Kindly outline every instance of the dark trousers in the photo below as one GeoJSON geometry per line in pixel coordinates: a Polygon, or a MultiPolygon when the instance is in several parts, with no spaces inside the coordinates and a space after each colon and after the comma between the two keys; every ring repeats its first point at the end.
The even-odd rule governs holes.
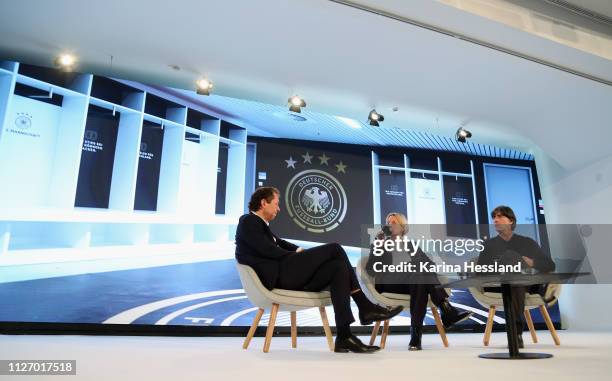
{"type": "Polygon", "coordinates": [[[423,322],[426,314],[429,296],[433,303],[437,306],[441,305],[448,296],[444,289],[436,286],[436,284],[414,284],[408,282],[404,284],[378,284],[375,286],[378,292],[386,292],[402,294],[410,294],[410,305],[411,327],[419,328],[423,326],[423,322]]]}
{"type": "MultiPolygon", "coordinates": [[[[536,285],[528,287],[522,286],[512,286],[511,291],[513,302],[513,307],[515,319],[514,323],[517,328],[519,334],[523,333],[524,328],[524,324],[523,320],[524,314],[526,292],[533,294],[539,293],[539,288],[542,286],[536,285]]],[[[500,293],[502,292],[501,287],[484,287],[484,292],[491,292],[500,293]]]]}
{"type": "Polygon", "coordinates": [[[331,243],[304,250],[300,253],[292,254],[281,261],[279,278],[277,287],[290,290],[307,291],[320,291],[328,287],[331,294],[331,299],[335,314],[336,326],[350,325],[354,320],[350,305],[350,299],[351,291],[360,288],[355,272],[343,248],[338,243],[331,243]]]}

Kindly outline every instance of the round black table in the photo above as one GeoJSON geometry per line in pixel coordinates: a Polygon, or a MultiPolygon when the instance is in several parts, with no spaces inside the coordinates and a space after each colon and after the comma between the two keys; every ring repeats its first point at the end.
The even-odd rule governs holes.
{"type": "Polygon", "coordinates": [[[515,322],[515,311],[512,307],[513,303],[511,289],[512,286],[527,286],[545,283],[565,283],[580,276],[589,275],[589,273],[560,273],[526,274],[509,273],[505,274],[497,274],[477,275],[449,282],[440,286],[444,288],[465,288],[474,287],[501,286],[506,322],[506,329],[508,345],[508,353],[502,352],[480,354],[479,357],[489,359],[509,359],[513,360],[550,358],[554,355],[547,353],[539,353],[519,352],[518,339],[518,333],[515,324],[509,322],[515,322]]]}

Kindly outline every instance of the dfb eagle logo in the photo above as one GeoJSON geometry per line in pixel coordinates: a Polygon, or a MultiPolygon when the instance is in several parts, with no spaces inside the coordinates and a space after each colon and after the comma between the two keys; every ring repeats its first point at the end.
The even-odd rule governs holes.
{"type": "Polygon", "coordinates": [[[325,213],[326,209],[330,204],[330,201],[328,193],[319,189],[319,187],[315,186],[306,191],[303,196],[301,201],[306,208],[308,212],[312,212],[315,214],[321,214],[325,213]]]}
{"type": "Polygon", "coordinates": [[[325,233],[337,228],[344,221],[347,211],[347,195],[340,181],[334,176],[328,172],[316,169],[309,169],[297,173],[288,183],[285,194],[288,215],[297,225],[307,231],[315,233],[325,233]]]}

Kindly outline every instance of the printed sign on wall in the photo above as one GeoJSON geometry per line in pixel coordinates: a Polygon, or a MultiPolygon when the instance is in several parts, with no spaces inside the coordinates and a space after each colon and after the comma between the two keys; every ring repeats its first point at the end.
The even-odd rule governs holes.
{"type": "Polygon", "coordinates": [[[228,161],[229,145],[225,143],[220,143],[218,156],[217,177],[215,207],[215,214],[225,214],[225,209],[226,197],[228,161]]]}
{"type": "Polygon", "coordinates": [[[476,238],[477,234],[474,203],[473,187],[471,178],[450,176],[443,176],[445,200],[446,221],[447,235],[457,237],[476,238]]]}
{"type": "Polygon", "coordinates": [[[108,208],[118,130],[119,120],[119,112],[113,113],[109,110],[90,105],[87,117],[82,149],[75,202],[75,207],[108,208]]]}
{"type": "Polygon", "coordinates": [[[55,150],[59,125],[62,111],[61,107],[37,100],[15,95],[11,101],[3,131],[0,152],[0,197],[11,205],[40,205],[45,204],[53,171],[55,158],[55,150]]]}
{"type": "Polygon", "coordinates": [[[431,179],[424,177],[419,178],[420,174],[412,174],[409,182],[411,191],[410,194],[411,209],[408,218],[410,224],[444,224],[444,217],[441,190],[439,180],[431,179]]]}
{"type": "Polygon", "coordinates": [[[163,144],[163,136],[164,132],[159,124],[152,123],[144,120],[140,146],[137,177],[136,191],[134,209],[139,210],[146,210],[153,211],[157,210],[157,200],[159,184],[159,178],[161,163],[161,155],[163,144]]]}
{"type": "Polygon", "coordinates": [[[388,213],[395,212],[401,213],[407,216],[406,191],[405,171],[395,171],[383,169],[379,169],[379,176],[381,221],[378,223],[385,224],[385,219],[388,213]]]}

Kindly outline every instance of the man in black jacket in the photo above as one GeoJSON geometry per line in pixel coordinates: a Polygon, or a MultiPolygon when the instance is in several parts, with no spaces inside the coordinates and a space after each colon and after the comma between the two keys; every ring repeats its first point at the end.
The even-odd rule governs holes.
{"type": "MultiPolygon", "coordinates": [[[[550,257],[544,253],[538,243],[531,238],[514,233],[516,225],[516,217],[512,209],[507,206],[498,206],[491,212],[497,236],[484,241],[484,248],[478,258],[477,265],[491,265],[496,262],[500,264],[515,264],[520,260],[523,267],[532,268],[540,272],[550,272],[555,270],[555,264],[550,257]]],[[[515,322],[519,336],[519,347],[523,348],[522,334],[523,330],[523,319],[526,293],[539,294],[544,297],[547,285],[534,285],[529,287],[521,286],[512,286],[511,290],[514,302],[515,322]]],[[[485,292],[501,292],[501,287],[484,287],[485,292]]]]}
{"type": "Polygon", "coordinates": [[[362,325],[370,324],[375,321],[384,321],[400,313],[402,308],[387,309],[370,302],[361,290],[353,268],[343,248],[337,243],[327,244],[305,250],[274,235],[269,227],[269,222],[273,220],[279,211],[279,190],[272,187],[261,187],[256,190],[251,197],[249,204],[250,213],[240,217],[236,233],[236,258],[238,262],[252,267],[266,288],[270,289],[275,288],[304,291],[320,291],[329,287],[336,320],[337,334],[335,345],[335,352],[349,352],[364,353],[377,351],[380,347],[364,345],[356,336],[351,334],[350,324],[355,321],[350,308],[351,296],[359,308],[359,317],[362,325]]]}

